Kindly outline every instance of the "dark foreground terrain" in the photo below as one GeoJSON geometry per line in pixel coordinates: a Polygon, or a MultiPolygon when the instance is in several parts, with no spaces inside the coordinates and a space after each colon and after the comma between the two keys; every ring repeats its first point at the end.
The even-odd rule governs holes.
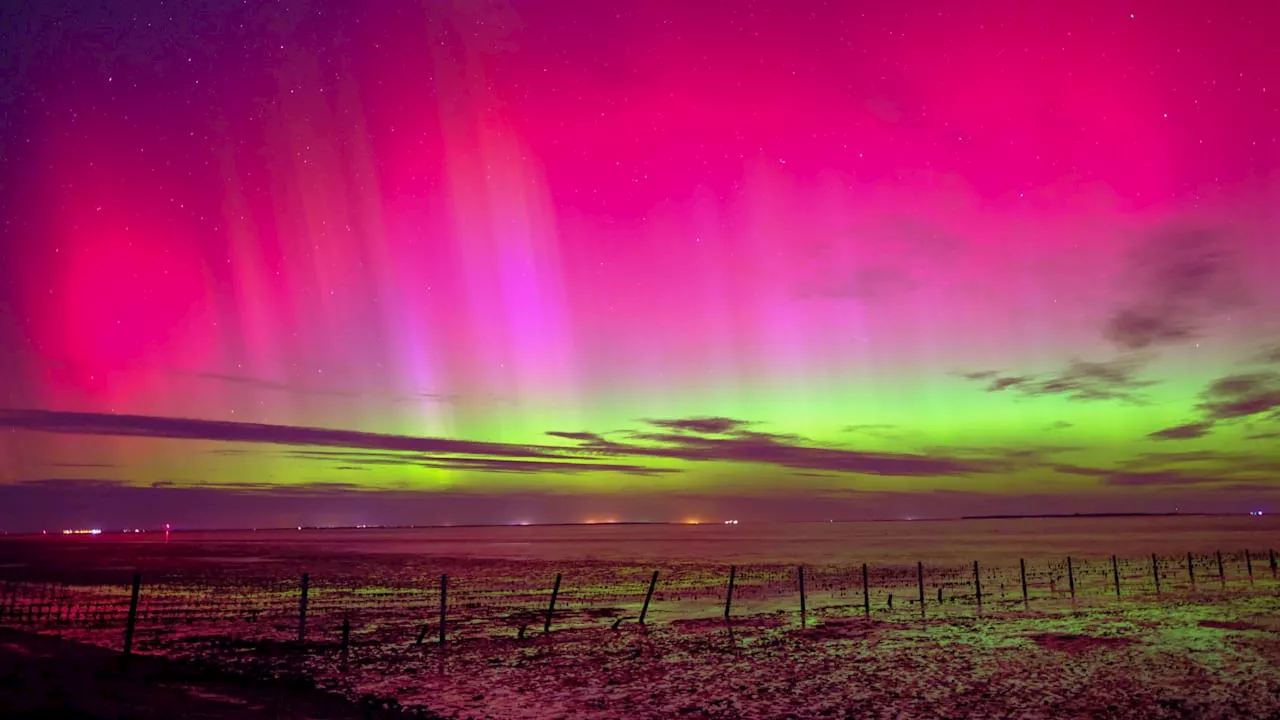
{"type": "MultiPolygon", "coordinates": [[[[976,540],[962,550],[981,562],[877,562],[797,567],[780,554],[767,565],[694,562],[636,563],[583,558],[443,556],[396,544],[345,548],[342,534],[299,534],[297,543],[237,539],[112,542],[107,538],[0,543],[0,626],[0,687],[0,717],[249,718],[649,719],[1004,718],[1280,718],[1280,578],[1270,533],[1246,539],[1193,532],[1170,538],[1169,545],[1198,548],[1152,555],[1145,548],[1110,542],[1124,555],[1000,557],[976,540]],[[133,660],[125,673],[120,664],[135,577],[138,583],[133,660]],[[802,616],[799,591],[802,578],[808,595],[802,616]]],[[[1009,547],[1005,538],[994,532],[991,547],[1009,547]]]]}
{"type": "Polygon", "coordinates": [[[182,718],[206,720],[273,718],[280,719],[341,720],[425,717],[418,713],[393,711],[359,704],[342,697],[307,687],[304,683],[250,677],[157,657],[134,657],[125,664],[118,652],[52,637],[0,628],[0,717],[57,720],[112,718],[143,720],[182,718]]]}
{"type": "Polygon", "coordinates": [[[301,647],[287,643],[208,640],[160,650],[172,658],[136,657],[124,672],[117,651],[8,630],[0,631],[0,714],[5,717],[200,718],[533,718],[1280,718],[1280,603],[1277,598],[1240,596],[1059,613],[1007,613],[995,618],[943,618],[912,623],[833,617],[803,630],[778,613],[734,621],[696,620],[649,628],[569,630],[517,640],[471,641],[444,648],[406,643],[357,645],[344,658],[331,643],[301,647]]]}

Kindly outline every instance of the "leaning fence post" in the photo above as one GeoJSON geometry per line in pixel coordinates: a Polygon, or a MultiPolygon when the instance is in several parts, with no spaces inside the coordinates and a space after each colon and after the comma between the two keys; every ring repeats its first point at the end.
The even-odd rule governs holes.
{"type": "Polygon", "coordinates": [[[1187,555],[1187,565],[1190,582],[1190,587],[1193,592],[1196,590],[1196,584],[1194,572],[1193,558],[1192,553],[1188,552],[1187,555]]]}
{"type": "Polygon", "coordinates": [[[1112,555],[1111,559],[1112,563],[1115,592],[1117,599],[1119,599],[1121,593],[1120,582],[1120,578],[1118,570],[1118,563],[1116,555],[1112,555]]]}
{"type": "Polygon", "coordinates": [[[341,640],[341,652],[343,656],[347,655],[349,651],[350,627],[350,618],[344,618],[343,620],[341,640]]]}
{"type": "Polygon", "coordinates": [[[864,616],[868,618],[870,617],[869,584],[868,579],[869,575],[867,563],[863,563],[862,568],[862,580],[864,600],[864,616]]]}
{"type": "Polygon", "coordinates": [[[975,589],[978,612],[980,616],[982,612],[982,594],[980,578],[979,563],[976,559],[973,564],[975,589]]]}
{"type": "Polygon", "coordinates": [[[1251,556],[1250,551],[1246,548],[1244,551],[1244,555],[1246,563],[1248,577],[1251,588],[1254,584],[1254,580],[1251,556]]]}
{"type": "Polygon", "coordinates": [[[807,614],[806,601],[805,580],[804,565],[798,566],[798,577],[800,597],[800,603],[801,625],[803,629],[806,624],[806,612],[807,614]]]}
{"type": "Polygon", "coordinates": [[[1269,549],[1269,559],[1270,567],[1274,580],[1277,575],[1277,561],[1274,549],[1269,549]]]}
{"type": "Polygon", "coordinates": [[[139,601],[141,578],[141,573],[135,572],[132,579],[130,604],[127,618],[124,641],[123,655],[126,659],[131,656],[136,625],[136,621],[139,601]]]}
{"type": "Polygon", "coordinates": [[[1158,597],[1161,593],[1159,571],[1157,555],[1154,552],[1151,556],[1155,592],[1158,597]]]}
{"type": "Polygon", "coordinates": [[[561,574],[557,572],[548,608],[544,622],[544,633],[549,632],[556,603],[561,583],[561,574]]]}
{"type": "Polygon", "coordinates": [[[919,598],[920,608],[922,619],[925,617],[925,593],[923,573],[923,566],[922,561],[917,561],[917,567],[919,598]]]}
{"type": "Polygon", "coordinates": [[[301,577],[300,586],[299,612],[298,629],[297,638],[299,643],[305,642],[306,626],[306,619],[309,589],[309,573],[303,573],[301,577]]]}
{"type": "Polygon", "coordinates": [[[654,570],[652,575],[640,614],[639,619],[640,624],[644,624],[648,608],[655,589],[659,574],[658,570],[654,570]]]}
{"type": "Polygon", "coordinates": [[[724,612],[725,619],[728,620],[730,616],[730,611],[736,576],[736,566],[731,565],[724,612]]]}
{"type": "Polygon", "coordinates": [[[1226,580],[1224,566],[1221,551],[1217,550],[1215,552],[1218,570],[1219,572],[1219,578],[1221,586],[1225,589],[1226,580]]]}
{"type": "Polygon", "coordinates": [[[1068,555],[1067,560],[1067,565],[1069,585],[1069,589],[1072,603],[1074,604],[1076,600],[1073,566],[1072,558],[1068,555]]]}
{"type": "Polygon", "coordinates": [[[1029,598],[1026,571],[1025,559],[1020,559],[1020,573],[1021,587],[1024,604],[1024,611],[1029,609],[1029,598]]]}

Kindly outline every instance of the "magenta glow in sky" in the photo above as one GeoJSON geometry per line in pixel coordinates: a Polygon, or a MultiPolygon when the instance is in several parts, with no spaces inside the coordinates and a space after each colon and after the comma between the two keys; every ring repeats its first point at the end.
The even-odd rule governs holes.
{"type": "Polygon", "coordinates": [[[963,10],[946,3],[396,2],[380,3],[45,4],[17,12],[4,39],[2,234],[0,241],[0,491],[43,523],[269,524],[688,518],[738,514],[816,518],[1003,512],[1271,508],[1277,487],[1280,392],[1280,49],[1280,13],[1254,2],[1171,9],[1167,3],[987,3],[963,10]]]}

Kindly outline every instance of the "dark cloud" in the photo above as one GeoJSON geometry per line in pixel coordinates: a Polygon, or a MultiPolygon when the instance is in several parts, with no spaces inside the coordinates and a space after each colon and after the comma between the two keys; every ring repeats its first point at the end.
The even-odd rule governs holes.
{"type": "Polygon", "coordinates": [[[109,463],[86,463],[64,462],[50,463],[49,467],[68,468],[80,468],[105,469],[117,467],[116,465],[109,463]]]}
{"type": "Polygon", "coordinates": [[[603,444],[609,442],[600,435],[596,433],[581,431],[577,432],[561,431],[546,431],[547,435],[560,438],[585,442],[599,443],[603,444]]]}
{"type": "Polygon", "coordinates": [[[1108,475],[1114,471],[1110,470],[1083,466],[1079,466],[1067,463],[1059,463],[1049,466],[1049,469],[1059,473],[1099,477],[1108,475]]]}
{"type": "Polygon", "coordinates": [[[655,426],[673,430],[684,431],[705,434],[725,434],[745,427],[751,424],[745,421],[722,417],[696,417],[684,419],[648,420],[644,421],[655,426]]]}
{"type": "Polygon", "coordinates": [[[537,473],[598,471],[653,474],[673,471],[649,468],[632,463],[598,462],[597,457],[651,458],[678,461],[716,461],[773,465],[786,468],[897,476],[939,476],[989,472],[995,468],[989,461],[940,455],[862,452],[845,448],[817,446],[798,436],[748,431],[748,421],[711,417],[649,421],[650,426],[660,429],[678,428],[681,432],[632,432],[628,442],[611,441],[596,433],[553,431],[548,435],[578,441],[578,446],[523,445],[401,436],[342,430],[161,417],[29,410],[0,410],[0,427],[52,433],[142,437],[282,445],[308,448],[291,452],[294,456],[354,466],[402,464],[488,471],[537,473]]]}
{"type": "Polygon", "coordinates": [[[1103,481],[1103,485],[1136,487],[1147,486],[1178,486],[1216,484],[1222,482],[1221,478],[1188,474],[1172,471],[1154,471],[1150,472],[1133,472],[1111,473],[1106,475],[1103,481]]]}
{"type": "Polygon", "coordinates": [[[1109,361],[1074,360],[1059,372],[1048,376],[979,371],[961,374],[967,379],[984,382],[989,393],[1011,390],[1030,396],[1057,395],[1078,400],[1112,400],[1140,404],[1146,402],[1140,390],[1155,383],[1138,377],[1150,357],[1140,357],[1131,353],[1188,341],[1198,337],[1217,313],[1244,303],[1238,265],[1229,237],[1211,229],[1177,228],[1145,239],[1130,256],[1125,288],[1131,290],[1131,295],[1106,321],[1102,335],[1128,354],[1109,361]]]}
{"type": "Polygon", "coordinates": [[[1197,228],[1178,228],[1151,237],[1138,246],[1130,258],[1130,272],[1125,281],[1126,287],[1135,289],[1134,296],[1107,321],[1104,335],[1123,350],[1138,350],[1187,341],[1196,337],[1217,312],[1239,305],[1243,300],[1236,257],[1232,250],[1230,238],[1216,230],[1197,228]]]}
{"type": "Polygon", "coordinates": [[[1276,344],[1264,349],[1257,354],[1255,360],[1261,364],[1280,364],[1280,344],[1276,344]]]}
{"type": "Polygon", "coordinates": [[[1193,326],[1186,322],[1184,318],[1161,315],[1159,309],[1139,308],[1125,308],[1118,311],[1108,322],[1105,337],[1125,349],[1143,349],[1154,345],[1171,343],[1188,340],[1195,336],[1193,326]]]}
{"type": "Polygon", "coordinates": [[[1031,380],[1026,376],[1006,376],[994,378],[989,384],[987,388],[989,392],[997,392],[1005,389],[1022,385],[1031,380]]]}
{"type": "Polygon", "coordinates": [[[1265,440],[1280,439],[1280,431],[1274,432],[1266,432],[1251,434],[1246,436],[1246,439],[1255,440],[1265,440]]]}
{"type": "Polygon", "coordinates": [[[654,468],[631,464],[619,464],[588,462],[519,460],[502,458],[446,458],[420,461],[423,466],[445,469],[508,473],[533,474],[539,473],[572,474],[587,472],[617,472],[634,475],[652,476],[682,472],[672,468],[654,468]]]}
{"type": "Polygon", "coordinates": [[[1215,489],[1221,492],[1246,493],[1273,493],[1280,492],[1280,484],[1248,483],[1239,483],[1220,486],[1215,489]]]}
{"type": "Polygon", "coordinates": [[[1138,391],[1155,383],[1138,377],[1142,364],[1139,359],[1126,357],[1104,362],[1096,361],[1072,360],[1061,372],[1045,375],[1006,375],[990,370],[962,373],[963,378],[984,382],[986,392],[1014,391],[1027,396],[1040,396],[1059,395],[1069,399],[1095,401],[1112,400],[1140,404],[1145,401],[1138,391]]]}
{"type": "Polygon", "coordinates": [[[1059,420],[1049,424],[1044,427],[1045,430],[1062,430],[1074,427],[1074,423],[1059,420]]]}
{"type": "Polygon", "coordinates": [[[1280,372],[1260,372],[1227,376],[1215,381],[1201,393],[1198,407],[1209,420],[1229,420],[1267,414],[1280,417],[1280,372]]]}
{"type": "MultiPolygon", "coordinates": [[[[968,460],[945,455],[925,455],[863,452],[845,448],[816,446],[799,436],[746,430],[747,422],[726,418],[695,418],[690,421],[650,420],[649,424],[660,429],[679,428],[700,428],[704,431],[716,431],[715,435],[686,432],[656,432],[636,431],[626,434],[630,442],[601,441],[601,437],[584,432],[583,446],[606,455],[637,456],[697,462],[717,461],[764,464],[796,469],[865,474],[901,476],[957,475],[990,472],[994,469],[991,463],[981,460],[968,460]]],[[[572,433],[551,433],[566,438],[572,433]]]]}
{"type": "Polygon", "coordinates": [[[893,424],[877,423],[866,423],[843,426],[842,432],[861,432],[874,433],[882,431],[895,430],[898,426],[893,424]]]}
{"type": "Polygon", "coordinates": [[[428,453],[497,456],[552,457],[556,448],[435,438],[423,438],[343,430],[237,422],[133,415],[32,410],[0,410],[0,427],[64,434],[126,436],[300,446],[353,448],[428,453]]]}
{"type": "Polygon", "coordinates": [[[1130,358],[1122,358],[1116,360],[1101,362],[1074,360],[1063,370],[1057,374],[1042,380],[1020,384],[1017,389],[1029,395],[1063,395],[1069,398],[1085,400],[1100,400],[1113,399],[1131,402],[1142,402],[1141,397],[1134,391],[1153,385],[1155,382],[1140,379],[1136,376],[1142,366],[1140,362],[1130,358]]]}
{"type": "Polygon", "coordinates": [[[926,476],[959,475],[989,472],[994,469],[992,465],[979,460],[967,460],[939,455],[918,455],[899,453],[872,453],[840,448],[817,447],[805,444],[795,436],[740,430],[727,437],[711,437],[692,435],[653,433],[635,433],[636,437],[654,444],[628,446],[626,453],[692,461],[720,461],[767,464],[799,469],[895,476],[926,476]]]}
{"type": "Polygon", "coordinates": [[[1199,438],[1208,434],[1214,426],[1212,422],[1195,422],[1171,427],[1150,433],[1148,437],[1159,440],[1178,440],[1199,438]]]}

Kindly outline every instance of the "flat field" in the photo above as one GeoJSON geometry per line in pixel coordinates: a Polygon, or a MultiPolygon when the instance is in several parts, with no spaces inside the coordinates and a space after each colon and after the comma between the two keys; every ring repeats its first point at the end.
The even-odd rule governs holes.
{"type": "Polygon", "coordinates": [[[303,676],[334,693],[450,718],[1101,717],[1280,717],[1280,583],[1270,548],[1280,544],[1280,527],[1271,518],[1092,519],[688,527],[666,526],[477,528],[389,531],[288,531],[23,539],[0,543],[0,623],[115,649],[123,647],[134,573],[141,574],[133,651],[200,660],[263,677],[303,676]],[[443,584],[444,642],[440,643],[443,584]]]}

